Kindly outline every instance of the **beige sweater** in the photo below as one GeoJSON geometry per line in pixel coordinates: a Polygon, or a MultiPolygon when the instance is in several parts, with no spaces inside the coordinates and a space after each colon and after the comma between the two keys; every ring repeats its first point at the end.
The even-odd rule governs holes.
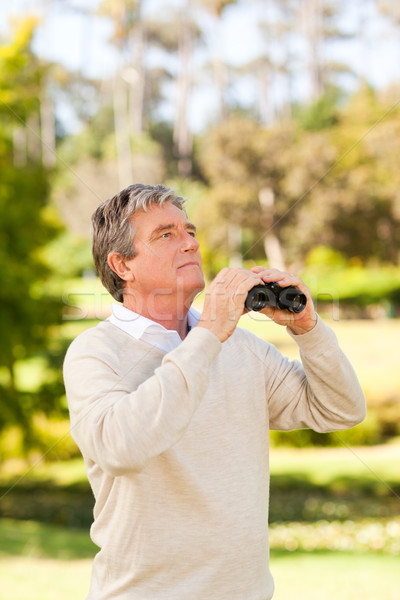
{"type": "Polygon", "coordinates": [[[94,519],[90,536],[100,549],[94,560],[89,600],[269,600],[273,593],[273,580],[268,566],[269,429],[287,430],[309,427],[321,432],[348,428],[360,422],[365,416],[365,399],[352,368],[339,348],[334,332],[319,320],[313,331],[301,336],[293,336],[299,345],[304,367],[297,361],[289,362],[274,347],[240,328],[223,344],[208,330],[196,327],[178,347],[167,354],[145,343],[136,340],[107,321],[83,333],[71,344],[65,360],[65,382],[71,417],[71,432],[82,452],[95,498],[94,519]]]}

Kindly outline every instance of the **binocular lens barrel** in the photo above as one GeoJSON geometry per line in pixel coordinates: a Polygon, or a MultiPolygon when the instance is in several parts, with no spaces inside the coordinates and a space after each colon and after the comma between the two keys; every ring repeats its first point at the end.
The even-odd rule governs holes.
{"type": "Polygon", "coordinates": [[[245,304],[246,309],[250,311],[259,311],[267,306],[274,307],[294,313],[299,313],[304,310],[307,302],[306,296],[297,288],[293,286],[285,287],[281,288],[275,281],[270,283],[260,284],[251,289],[248,294],[245,304]]]}

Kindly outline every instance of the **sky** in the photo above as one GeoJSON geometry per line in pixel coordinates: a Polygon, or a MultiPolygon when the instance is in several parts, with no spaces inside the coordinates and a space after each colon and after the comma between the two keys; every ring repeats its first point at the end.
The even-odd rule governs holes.
{"type": "MultiPolygon", "coordinates": [[[[43,58],[61,63],[71,70],[80,71],[87,76],[106,80],[118,67],[118,54],[109,42],[112,29],[109,20],[104,17],[90,17],[85,12],[99,5],[100,0],[74,0],[68,3],[61,0],[0,0],[0,35],[6,36],[9,31],[10,17],[31,14],[39,15],[40,21],[34,40],[34,51],[43,58]],[[68,4],[73,5],[75,10],[68,9],[68,4]]],[[[374,87],[384,87],[393,81],[400,82],[400,39],[396,38],[394,29],[377,16],[374,8],[375,2],[370,0],[353,0],[347,3],[346,22],[342,24],[347,31],[361,31],[358,43],[346,41],[332,45],[330,49],[332,59],[349,62],[357,73],[363,73],[374,87]],[[363,18],[358,9],[363,2],[363,18]]],[[[263,42],[257,26],[267,3],[249,1],[228,8],[224,14],[223,25],[218,32],[218,51],[231,63],[237,65],[245,63],[259,54],[263,42]]],[[[212,113],[213,91],[207,84],[199,86],[192,98],[190,119],[195,130],[201,128],[212,113]]],[[[165,11],[173,4],[179,5],[179,0],[146,0],[145,6],[150,13],[165,11]]],[[[254,90],[248,81],[236,91],[244,104],[251,103],[254,90]]],[[[299,71],[299,75],[295,80],[295,95],[300,99],[307,96],[307,82],[299,71]]],[[[60,107],[64,114],[62,118],[74,129],[72,112],[68,116],[68,107],[60,107]]],[[[195,59],[194,69],[200,73],[204,55],[200,50],[195,59]]],[[[211,21],[206,19],[204,23],[211,44],[212,36],[211,21]]],[[[279,84],[275,90],[275,95],[280,96],[279,84]]],[[[279,47],[272,50],[279,53],[279,47]]]]}

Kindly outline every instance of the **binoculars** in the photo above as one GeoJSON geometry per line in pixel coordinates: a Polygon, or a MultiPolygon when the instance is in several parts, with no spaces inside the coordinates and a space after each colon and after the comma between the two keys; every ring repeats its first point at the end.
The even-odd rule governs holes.
{"type": "Polygon", "coordinates": [[[250,311],[259,311],[268,306],[286,310],[293,313],[299,313],[304,310],[307,302],[306,296],[297,288],[293,286],[285,287],[281,287],[275,282],[271,282],[257,285],[250,290],[245,302],[245,308],[250,311]]]}

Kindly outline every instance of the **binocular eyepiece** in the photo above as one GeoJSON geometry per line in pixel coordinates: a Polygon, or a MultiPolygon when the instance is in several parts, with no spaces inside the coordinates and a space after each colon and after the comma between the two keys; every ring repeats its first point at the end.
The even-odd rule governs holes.
{"type": "Polygon", "coordinates": [[[299,313],[303,311],[307,302],[306,296],[297,288],[293,286],[285,287],[281,287],[275,282],[271,282],[257,285],[249,291],[245,304],[245,308],[250,311],[259,311],[267,306],[279,308],[294,313],[299,313]]]}

